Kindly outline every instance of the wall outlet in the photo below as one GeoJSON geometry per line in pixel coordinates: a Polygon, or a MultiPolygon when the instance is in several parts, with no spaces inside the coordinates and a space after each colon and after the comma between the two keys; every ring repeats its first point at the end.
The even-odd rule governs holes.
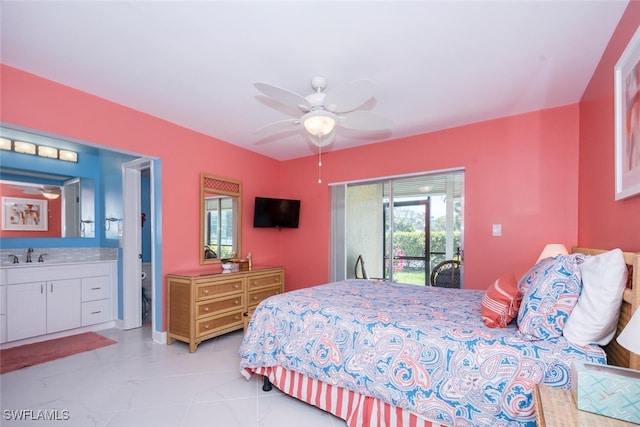
{"type": "Polygon", "coordinates": [[[500,224],[493,224],[492,227],[492,235],[495,236],[501,236],[502,234],[502,225],[500,224]]]}

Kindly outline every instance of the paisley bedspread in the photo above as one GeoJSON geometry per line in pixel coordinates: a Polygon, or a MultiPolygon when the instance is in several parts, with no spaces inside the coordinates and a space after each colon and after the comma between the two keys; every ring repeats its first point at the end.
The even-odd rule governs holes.
{"type": "Polygon", "coordinates": [[[604,351],[598,346],[579,347],[569,343],[562,337],[532,342],[522,339],[514,322],[504,329],[490,329],[481,320],[480,310],[483,291],[436,288],[376,281],[352,279],[285,293],[267,299],[256,309],[240,349],[241,370],[266,366],[280,366],[326,383],[368,395],[445,425],[480,426],[535,425],[533,394],[534,384],[539,383],[568,388],[570,384],[571,360],[582,359],[597,363],[606,363],[604,351]]]}

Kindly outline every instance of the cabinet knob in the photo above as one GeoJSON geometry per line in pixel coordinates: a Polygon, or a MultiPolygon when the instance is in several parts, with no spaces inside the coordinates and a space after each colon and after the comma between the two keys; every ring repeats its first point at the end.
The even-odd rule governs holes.
{"type": "Polygon", "coordinates": [[[280,280],[280,277],[276,277],[275,280],[277,282],[281,281],[280,280]]]}
{"type": "Polygon", "coordinates": [[[259,283],[257,281],[253,281],[253,285],[257,285],[259,283]]]}
{"type": "Polygon", "coordinates": [[[204,311],[207,312],[209,311],[209,307],[207,306],[208,307],[204,307],[204,311]]]}
{"type": "Polygon", "coordinates": [[[237,283],[234,287],[235,289],[239,289],[240,287],[237,283]]]}
{"type": "Polygon", "coordinates": [[[240,320],[240,316],[239,315],[235,315],[237,316],[234,316],[235,321],[236,320],[240,320]]]}
{"type": "Polygon", "coordinates": [[[253,296],[252,298],[254,301],[258,299],[258,297],[257,296],[253,296]]]}
{"type": "Polygon", "coordinates": [[[208,294],[209,292],[208,288],[207,290],[206,288],[204,291],[205,294],[208,294]]]}
{"type": "Polygon", "coordinates": [[[234,303],[235,305],[239,305],[240,302],[237,300],[235,300],[234,303]]]}
{"type": "Polygon", "coordinates": [[[204,329],[209,329],[209,324],[206,324],[204,327],[204,329]]]}

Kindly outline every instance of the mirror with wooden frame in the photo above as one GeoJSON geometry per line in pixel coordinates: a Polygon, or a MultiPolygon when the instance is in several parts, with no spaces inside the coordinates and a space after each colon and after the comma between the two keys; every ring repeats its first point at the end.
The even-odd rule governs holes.
{"type": "Polygon", "coordinates": [[[213,264],[242,255],[241,254],[242,182],[202,173],[200,179],[201,201],[200,232],[200,264],[213,264]]]}

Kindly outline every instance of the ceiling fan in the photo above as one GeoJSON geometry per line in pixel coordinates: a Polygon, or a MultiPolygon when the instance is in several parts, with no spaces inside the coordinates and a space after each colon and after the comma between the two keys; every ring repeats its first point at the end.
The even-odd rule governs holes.
{"type": "Polygon", "coordinates": [[[255,130],[253,134],[266,134],[289,129],[300,126],[306,131],[315,145],[322,147],[331,143],[335,137],[336,126],[359,131],[379,131],[388,129],[393,121],[364,110],[357,110],[373,96],[376,85],[372,80],[358,80],[338,86],[330,91],[326,91],[326,79],[321,76],[312,77],[311,84],[314,92],[307,96],[303,96],[283,88],[260,82],[254,83],[254,87],[270,98],[286,106],[299,109],[302,113],[300,117],[273,122],[255,130]]]}
{"type": "Polygon", "coordinates": [[[25,194],[37,194],[42,195],[46,198],[51,200],[56,199],[61,196],[61,191],[60,187],[52,186],[42,186],[20,185],[10,185],[10,187],[16,189],[21,190],[25,194]]]}

